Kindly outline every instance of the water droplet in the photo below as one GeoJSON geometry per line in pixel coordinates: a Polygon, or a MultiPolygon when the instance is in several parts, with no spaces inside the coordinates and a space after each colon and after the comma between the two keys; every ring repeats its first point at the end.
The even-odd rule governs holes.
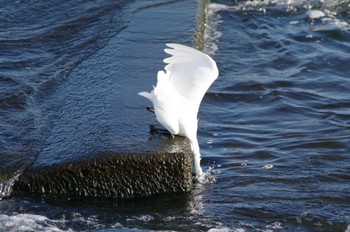
{"type": "Polygon", "coordinates": [[[305,38],[313,38],[313,35],[309,34],[305,36],[307,37],[305,38]]]}
{"type": "Polygon", "coordinates": [[[262,168],[265,169],[272,169],[274,166],[271,164],[267,164],[262,168]]]}
{"type": "Polygon", "coordinates": [[[290,21],[289,24],[291,25],[295,25],[299,23],[299,21],[297,20],[293,20],[295,21],[290,21]]]}

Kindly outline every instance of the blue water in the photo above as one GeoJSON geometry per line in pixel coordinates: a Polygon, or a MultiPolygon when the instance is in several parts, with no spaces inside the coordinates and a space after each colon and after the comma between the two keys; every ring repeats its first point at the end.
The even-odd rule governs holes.
{"type": "MultiPolygon", "coordinates": [[[[161,231],[350,231],[350,5],[346,0],[330,1],[214,1],[208,6],[204,50],[216,60],[220,71],[220,76],[207,93],[200,108],[198,135],[202,152],[202,167],[217,179],[216,184],[196,185],[191,193],[154,196],[150,198],[111,202],[77,202],[72,200],[13,198],[0,201],[0,230],[46,231],[161,231]]],[[[69,160],[76,150],[82,151],[82,155],[118,149],[118,143],[112,139],[119,130],[112,117],[118,107],[123,107],[128,117],[132,117],[128,112],[144,113],[144,104],[135,93],[154,85],[156,71],[162,68],[164,43],[169,41],[193,45],[196,37],[194,28],[198,1],[102,1],[80,2],[72,1],[43,3],[39,1],[25,2],[6,2],[0,4],[0,137],[1,154],[0,172],[2,195],[7,195],[13,178],[38,157],[56,157],[69,160]],[[117,104],[112,101],[119,98],[117,88],[131,88],[129,98],[133,107],[125,100],[117,104]],[[76,125],[83,125],[83,130],[77,130],[76,125]]],[[[121,136],[141,143],[140,136],[130,134],[133,128],[142,128],[139,133],[148,133],[148,124],[154,121],[151,115],[145,117],[144,122],[136,122],[121,136]]]]}

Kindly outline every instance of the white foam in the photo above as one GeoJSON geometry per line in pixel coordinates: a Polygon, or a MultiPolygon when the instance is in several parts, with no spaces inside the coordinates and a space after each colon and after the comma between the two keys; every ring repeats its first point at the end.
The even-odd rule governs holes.
{"type": "Polygon", "coordinates": [[[198,182],[201,184],[211,184],[216,182],[216,180],[214,176],[213,177],[212,172],[213,168],[211,167],[210,167],[198,178],[198,182]]]}
{"type": "Polygon", "coordinates": [[[18,214],[14,215],[10,215],[12,216],[4,215],[0,215],[0,230],[3,231],[52,231],[56,232],[65,231],[73,231],[71,230],[62,230],[58,228],[55,224],[56,224],[56,222],[51,220],[44,216],[32,214],[18,214]]]}
{"type": "Polygon", "coordinates": [[[321,31],[333,29],[339,29],[345,31],[346,31],[350,30],[350,24],[344,20],[336,18],[336,13],[327,10],[321,12],[311,13],[308,14],[310,19],[314,20],[318,19],[322,21],[322,25],[313,25],[312,30],[315,31],[321,31]]]}
{"type": "Polygon", "coordinates": [[[326,16],[325,12],[318,10],[309,10],[308,13],[307,13],[310,19],[316,19],[321,18],[326,16]]]}
{"type": "Polygon", "coordinates": [[[350,26],[349,23],[348,23],[345,21],[337,19],[332,19],[331,21],[330,19],[330,24],[335,27],[341,30],[350,30],[350,26]]]}
{"type": "Polygon", "coordinates": [[[138,216],[133,216],[132,218],[128,218],[127,221],[137,221],[148,222],[154,220],[154,217],[150,215],[142,215],[138,216]]]}
{"type": "Polygon", "coordinates": [[[226,5],[222,4],[214,3],[210,3],[207,9],[206,27],[205,32],[205,52],[210,55],[212,55],[218,50],[217,41],[222,35],[222,34],[223,33],[218,30],[218,26],[222,23],[222,20],[220,15],[220,11],[223,11],[229,9],[230,7],[226,5]]]}
{"type": "Polygon", "coordinates": [[[12,190],[14,183],[22,173],[22,170],[17,170],[11,178],[5,181],[1,181],[0,184],[0,200],[1,202],[2,198],[7,197],[9,196],[12,190]]]}
{"type": "Polygon", "coordinates": [[[240,164],[242,165],[240,166],[244,167],[248,166],[248,161],[246,160],[240,164]]]}
{"type": "Polygon", "coordinates": [[[244,232],[246,231],[242,228],[232,229],[233,228],[223,227],[220,227],[216,228],[212,228],[207,231],[210,232],[244,232]]]}
{"type": "Polygon", "coordinates": [[[267,164],[262,168],[265,169],[272,169],[274,166],[271,164],[267,164]]]}
{"type": "Polygon", "coordinates": [[[135,218],[140,221],[148,222],[155,219],[154,218],[154,217],[150,215],[143,215],[135,218]]]}
{"type": "Polygon", "coordinates": [[[275,222],[271,224],[266,226],[266,228],[274,230],[278,230],[283,229],[282,224],[281,222],[275,222]]]}
{"type": "Polygon", "coordinates": [[[292,20],[294,21],[290,21],[289,24],[291,25],[295,25],[300,23],[300,21],[296,20],[292,20]]]}
{"type": "Polygon", "coordinates": [[[286,9],[286,11],[294,11],[296,6],[301,6],[305,8],[309,8],[308,1],[304,0],[268,0],[264,1],[258,0],[253,0],[251,1],[245,1],[239,4],[236,7],[237,10],[250,11],[250,10],[257,11],[261,12],[265,14],[267,10],[275,7],[284,8],[286,9]]]}

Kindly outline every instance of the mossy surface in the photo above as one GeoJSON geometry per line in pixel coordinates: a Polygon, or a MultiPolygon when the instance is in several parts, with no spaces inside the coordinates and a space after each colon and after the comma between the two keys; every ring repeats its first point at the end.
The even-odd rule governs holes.
{"type": "Polygon", "coordinates": [[[21,195],[26,194],[46,196],[77,197],[95,197],[112,198],[116,199],[123,198],[142,197],[160,193],[173,192],[185,192],[190,190],[192,185],[192,155],[186,151],[181,153],[129,154],[122,154],[104,155],[95,159],[37,168],[31,168],[25,171],[16,182],[13,189],[13,195],[21,195]]]}

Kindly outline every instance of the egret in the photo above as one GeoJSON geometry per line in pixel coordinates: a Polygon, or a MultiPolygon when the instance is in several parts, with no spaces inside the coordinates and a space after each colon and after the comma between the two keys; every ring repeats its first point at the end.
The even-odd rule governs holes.
{"type": "Polygon", "coordinates": [[[197,136],[198,121],[197,117],[200,104],[206,92],[213,82],[217,79],[219,72],[215,61],[209,56],[193,48],[181,44],[168,43],[163,51],[171,56],[163,60],[166,65],[163,70],[157,72],[157,83],[151,92],[142,92],[137,93],[153,102],[154,112],[159,123],[173,135],[179,135],[189,138],[191,148],[193,155],[194,169],[198,182],[204,181],[205,177],[200,165],[201,156],[197,136]]]}

